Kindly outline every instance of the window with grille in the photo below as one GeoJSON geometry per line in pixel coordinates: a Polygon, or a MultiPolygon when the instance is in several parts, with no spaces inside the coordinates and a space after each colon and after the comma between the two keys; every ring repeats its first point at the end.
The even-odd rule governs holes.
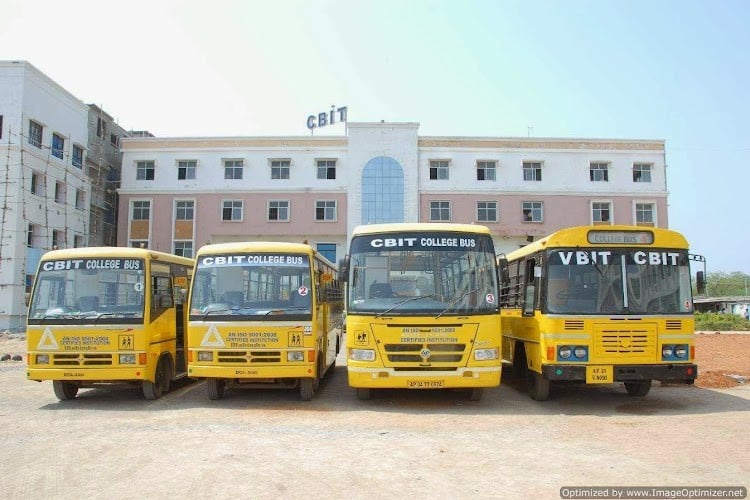
{"type": "Polygon", "coordinates": [[[445,160],[430,160],[429,177],[432,180],[445,180],[449,179],[449,162],[445,160]]]}
{"type": "Polygon", "coordinates": [[[430,204],[430,221],[450,221],[450,202],[446,201],[431,201],[430,204]]]}

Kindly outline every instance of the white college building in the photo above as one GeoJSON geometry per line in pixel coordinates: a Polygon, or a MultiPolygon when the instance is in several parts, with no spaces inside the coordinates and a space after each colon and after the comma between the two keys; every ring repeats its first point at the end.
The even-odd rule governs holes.
{"type": "Polygon", "coordinates": [[[21,61],[0,61],[0,329],[22,329],[26,318],[26,298],[41,254],[54,247],[85,246],[87,239],[91,185],[84,170],[88,128],[89,106],[79,100],[27,62],[21,61]]]}
{"type": "Polygon", "coordinates": [[[119,191],[118,245],[141,246],[191,256],[205,243],[251,240],[307,241],[334,262],[343,257],[347,249],[347,239],[356,225],[369,223],[446,221],[487,225],[493,233],[497,252],[509,251],[560,228],[573,225],[620,224],[667,227],[667,193],[664,140],[610,140],[588,139],[419,136],[419,123],[348,123],[344,137],[244,137],[172,138],[134,137],[122,139],[122,179],[119,191]]]}

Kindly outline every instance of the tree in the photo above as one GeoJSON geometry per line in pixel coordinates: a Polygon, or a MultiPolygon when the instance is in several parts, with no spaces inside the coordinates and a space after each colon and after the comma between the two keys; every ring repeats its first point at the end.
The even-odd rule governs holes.
{"type": "Polygon", "coordinates": [[[707,296],[712,297],[741,296],[745,296],[750,295],[750,275],[740,272],[734,272],[730,273],[724,272],[713,272],[707,274],[706,279],[707,282],[706,289],[707,296]]]}

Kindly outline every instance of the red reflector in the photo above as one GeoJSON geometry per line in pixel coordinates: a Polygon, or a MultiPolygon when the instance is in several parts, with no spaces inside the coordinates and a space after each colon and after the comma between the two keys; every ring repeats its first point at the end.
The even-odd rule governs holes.
{"type": "Polygon", "coordinates": [[[547,360],[554,360],[555,358],[555,348],[551,346],[548,346],[547,349],[547,360]]]}
{"type": "Polygon", "coordinates": [[[308,352],[308,362],[314,362],[315,360],[315,351],[311,350],[309,351],[308,352]]]}
{"type": "Polygon", "coordinates": [[[691,367],[687,369],[686,372],[688,375],[692,375],[693,373],[693,368],[691,367]]]}
{"type": "Polygon", "coordinates": [[[147,354],[145,353],[139,353],[139,364],[144,365],[147,363],[147,354]]]}
{"type": "Polygon", "coordinates": [[[695,359],[695,346],[690,346],[690,357],[691,359],[695,359]]]}

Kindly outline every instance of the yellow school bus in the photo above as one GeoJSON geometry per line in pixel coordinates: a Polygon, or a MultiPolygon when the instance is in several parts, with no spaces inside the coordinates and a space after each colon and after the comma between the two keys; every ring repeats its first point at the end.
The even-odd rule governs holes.
{"type": "Polygon", "coordinates": [[[190,296],[189,335],[189,373],[192,378],[206,379],[208,399],[217,400],[223,398],[227,387],[275,387],[298,388],[302,400],[309,401],[318,389],[321,378],[335,367],[336,356],[340,348],[343,299],[335,266],[306,244],[275,242],[243,242],[205,245],[199,250],[196,257],[196,273],[190,296]]]}
{"type": "Polygon", "coordinates": [[[39,264],[29,305],[27,324],[28,363],[27,378],[34,381],[52,380],[55,394],[61,400],[74,399],[79,389],[104,384],[127,382],[141,385],[145,399],[156,399],[169,390],[172,381],[186,376],[185,329],[187,320],[186,299],[194,263],[189,259],[146,249],[119,247],[92,247],[49,251],[44,255],[39,264]]]}
{"type": "Polygon", "coordinates": [[[496,265],[493,242],[489,231],[485,226],[441,223],[395,223],[359,226],[354,229],[342,274],[347,283],[346,341],[348,382],[357,392],[358,399],[369,399],[372,389],[389,388],[425,389],[463,388],[470,389],[472,400],[480,400],[484,388],[498,386],[501,378],[500,331],[496,265]]]}
{"type": "Polygon", "coordinates": [[[511,364],[513,375],[527,377],[529,394],[535,401],[548,399],[551,381],[573,381],[590,384],[623,382],[629,395],[646,396],[654,380],[691,384],[697,376],[694,347],[694,316],[687,240],[677,232],[659,228],[624,226],[586,226],[563,229],[499,258],[504,359],[511,364]]]}

